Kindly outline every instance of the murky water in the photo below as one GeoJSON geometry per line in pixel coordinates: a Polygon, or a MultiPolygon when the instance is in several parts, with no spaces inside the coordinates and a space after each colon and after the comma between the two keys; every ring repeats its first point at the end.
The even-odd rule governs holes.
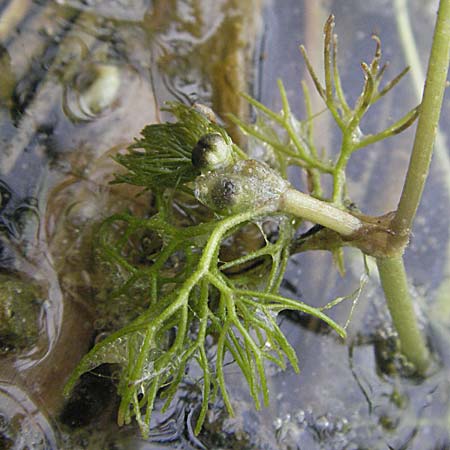
{"type": "MultiPolygon", "coordinates": [[[[344,87],[352,99],[362,82],[359,60],[369,59],[373,51],[372,31],[381,35],[391,78],[406,65],[398,35],[393,1],[360,2],[352,0],[319,2],[287,0],[269,2],[224,0],[89,0],[3,0],[0,4],[0,281],[1,287],[0,448],[13,449],[270,449],[450,449],[450,354],[450,319],[448,294],[445,290],[448,231],[449,177],[441,156],[435,159],[406,260],[420,315],[438,362],[427,379],[410,378],[399,354],[376,276],[373,272],[355,311],[347,343],[297,316],[283,316],[282,327],[299,356],[302,373],[281,372],[269,366],[271,407],[256,412],[238,369],[230,363],[225,370],[236,415],[230,419],[219,402],[212,406],[202,433],[196,438],[192,431],[200,397],[196,375],[192,371],[170,410],[155,416],[150,440],[141,440],[136,426],[118,427],[115,422],[117,406],[113,369],[105,364],[93,375],[85,375],[69,401],[61,396],[64,383],[83,354],[104,334],[136,316],[146,306],[120,297],[112,307],[107,293],[123,279],[93,255],[92,240],[97,222],[113,213],[126,210],[141,212],[148,210],[149,198],[130,187],[108,184],[118,169],[110,156],[127,146],[145,125],[165,119],[159,108],[169,99],[208,104],[223,118],[228,111],[245,118],[250,113],[238,91],[248,91],[275,110],[280,104],[275,79],[283,78],[296,113],[302,114],[300,82],[306,75],[297,47],[303,41],[315,65],[321,65],[322,26],[331,10],[336,16],[344,87]],[[3,320],[15,316],[26,320],[3,320]]],[[[365,213],[378,214],[396,208],[412,138],[410,131],[355,157],[350,168],[351,197],[365,213]]],[[[321,305],[336,296],[353,292],[363,268],[359,257],[348,252],[348,278],[341,280],[326,254],[293,256],[283,290],[313,305],[321,305]]],[[[408,78],[368,116],[367,131],[379,129],[417,103],[408,78]]],[[[430,44],[436,1],[407,3],[423,67],[430,44]]],[[[321,147],[333,148],[338,142],[329,117],[322,113],[315,124],[321,147]]],[[[348,310],[348,304],[333,313],[344,324],[348,310]]],[[[447,99],[442,123],[447,123],[450,111],[447,99]]],[[[236,140],[243,139],[236,129],[230,130],[236,140]]],[[[313,98],[314,109],[319,112],[323,107],[313,98]]]]}

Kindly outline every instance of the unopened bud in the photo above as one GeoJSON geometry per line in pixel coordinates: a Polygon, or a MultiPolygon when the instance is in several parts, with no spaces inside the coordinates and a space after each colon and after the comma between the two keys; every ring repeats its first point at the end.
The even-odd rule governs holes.
{"type": "Polygon", "coordinates": [[[224,138],[220,133],[209,133],[201,137],[192,151],[192,162],[193,166],[202,171],[207,171],[221,169],[233,163],[232,151],[231,144],[227,143],[224,138]]]}
{"type": "Polygon", "coordinates": [[[278,208],[279,200],[282,193],[288,188],[289,184],[276,172],[264,163],[251,159],[239,161],[234,165],[222,170],[212,171],[200,176],[196,180],[195,195],[198,200],[213,210],[222,214],[231,214],[238,213],[264,206],[273,206],[274,211],[278,208]]]}

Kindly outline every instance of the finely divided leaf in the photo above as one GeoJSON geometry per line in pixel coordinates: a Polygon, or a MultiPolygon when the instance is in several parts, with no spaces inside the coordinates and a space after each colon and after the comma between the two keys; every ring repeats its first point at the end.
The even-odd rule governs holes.
{"type": "Polygon", "coordinates": [[[212,122],[202,113],[191,107],[174,102],[168,104],[166,110],[179,120],[175,123],[155,124],[149,125],[142,130],[141,137],[128,147],[127,153],[116,155],[115,160],[127,169],[128,173],[116,175],[114,183],[127,183],[153,189],[172,188],[193,181],[199,173],[193,166],[191,162],[191,156],[192,150],[203,134],[216,132],[221,134],[227,143],[231,143],[231,139],[223,128],[212,122]]]}

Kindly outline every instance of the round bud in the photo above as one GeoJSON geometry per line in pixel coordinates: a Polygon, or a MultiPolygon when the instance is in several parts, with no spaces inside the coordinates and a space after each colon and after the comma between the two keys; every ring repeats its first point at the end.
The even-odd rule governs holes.
{"type": "Polygon", "coordinates": [[[230,165],[233,161],[231,145],[226,142],[223,136],[219,133],[210,133],[202,136],[195,146],[192,152],[192,165],[201,171],[216,170],[230,165]]]}
{"type": "Polygon", "coordinates": [[[225,169],[209,172],[196,178],[195,194],[197,199],[211,209],[222,214],[230,214],[239,213],[264,206],[272,206],[274,211],[278,208],[279,200],[282,193],[288,188],[289,184],[276,172],[264,163],[254,160],[242,160],[225,169]]]}

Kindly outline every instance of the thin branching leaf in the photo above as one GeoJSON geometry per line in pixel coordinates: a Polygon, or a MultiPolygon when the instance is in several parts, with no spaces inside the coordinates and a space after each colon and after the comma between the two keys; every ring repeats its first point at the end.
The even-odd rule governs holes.
{"type": "Polygon", "coordinates": [[[395,78],[385,85],[385,87],[380,91],[376,97],[376,101],[377,100],[383,96],[395,87],[400,81],[408,72],[409,71],[409,67],[407,67],[401,71],[395,78]]]}
{"type": "Polygon", "coordinates": [[[114,158],[117,162],[127,169],[127,173],[117,175],[113,183],[127,183],[145,187],[150,189],[157,190],[183,185],[194,180],[198,173],[192,164],[191,159],[192,150],[200,138],[207,133],[220,133],[227,143],[231,144],[231,139],[223,128],[212,122],[204,115],[195,109],[182,104],[172,102],[168,104],[166,108],[178,121],[174,123],[156,124],[149,125],[142,130],[141,137],[128,147],[127,152],[123,154],[119,154],[114,158]]]}
{"type": "Polygon", "coordinates": [[[335,23],[334,20],[334,16],[330,15],[327,20],[324,27],[324,61],[325,83],[325,90],[326,94],[327,104],[331,104],[334,100],[333,79],[333,68],[332,55],[333,31],[335,23]]]}
{"type": "Polygon", "coordinates": [[[308,71],[312,79],[317,91],[324,101],[327,102],[327,96],[325,88],[322,85],[310,61],[305,48],[302,44],[299,48],[306,64],[307,68],[308,71]]]}
{"type": "Polygon", "coordinates": [[[359,142],[355,148],[357,150],[363,148],[392,136],[400,133],[410,127],[414,123],[418,116],[420,111],[420,105],[411,110],[404,116],[396,122],[384,130],[374,135],[368,135],[363,137],[359,142]]]}
{"type": "Polygon", "coordinates": [[[344,92],[342,86],[341,79],[338,67],[338,40],[337,35],[333,35],[333,39],[332,43],[333,47],[332,55],[333,75],[333,80],[335,88],[337,99],[339,103],[339,107],[342,112],[344,117],[350,117],[351,110],[346,100],[344,92]]]}

